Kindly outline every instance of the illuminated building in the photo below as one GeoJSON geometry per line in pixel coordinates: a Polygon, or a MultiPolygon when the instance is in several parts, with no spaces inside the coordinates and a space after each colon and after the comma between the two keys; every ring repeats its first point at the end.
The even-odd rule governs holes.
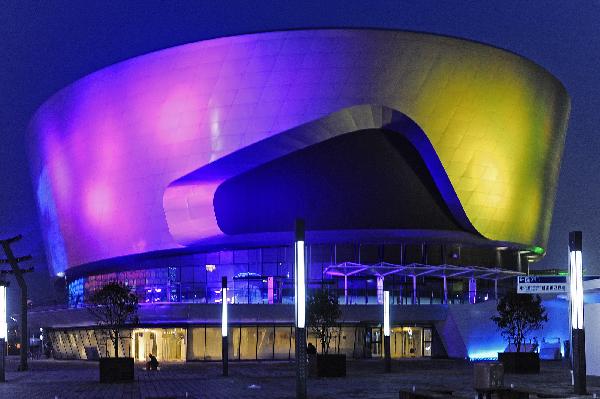
{"type": "MultiPolygon", "coordinates": [[[[81,327],[76,336],[101,349],[98,337],[91,343],[92,322],[81,308],[91,293],[107,281],[118,280],[130,285],[140,298],[143,327],[130,333],[133,349],[151,327],[183,339],[187,348],[173,359],[217,358],[198,343],[213,334],[218,338],[220,291],[221,276],[231,280],[229,317],[232,341],[253,333],[254,357],[261,358],[258,342],[290,341],[293,318],[293,298],[293,222],[298,216],[306,219],[307,280],[309,291],[322,285],[337,290],[349,323],[344,335],[364,344],[363,352],[378,353],[370,346],[381,336],[376,307],[360,307],[381,303],[384,287],[390,290],[392,320],[402,338],[420,334],[421,348],[438,340],[439,353],[452,355],[439,328],[452,302],[480,302],[494,297],[502,280],[522,271],[545,252],[569,110],[569,98],[561,83],[540,66],[508,51],[461,39],[411,32],[359,29],[320,29],[260,33],[208,40],[151,53],[100,70],[59,91],[39,108],[30,125],[31,167],[51,273],[67,275],[71,307],[64,319],[43,325],[54,329],[81,327]],[[242,304],[272,305],[270,313],[242,304]],[[398,305],[415,304],[414,310],[399,312],[398,305]],[[419,311],[426,302],[431,308],[426,317],[419,311]]],[[[54,343],[67,338],[49,333],[54,343]]],[[[273,344],[270,357],[277,357],[278,345],[273,344]]],[[[233,344],[242,359],[243,347],[233,344]]],[[[282,358],[291,355],[281,348],[282,358]]]]}

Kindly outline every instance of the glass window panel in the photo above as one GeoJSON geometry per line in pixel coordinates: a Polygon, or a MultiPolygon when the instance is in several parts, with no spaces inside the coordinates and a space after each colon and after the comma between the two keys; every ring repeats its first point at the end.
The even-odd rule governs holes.
{"type": "Polygon", "coordinates": [[[188,329],[188,341],[187,360],[205,360],[205,327],[193,327],[188,329]]]}
{"type": "Polygon", "coordinates": [[[230,359],[239,360],[240,358],[240,330],[239,326],[230,328],[228,336],[229,340],[229,355],[230,359]]]}
{"type": "Polygon", "coordinates": [[[273,359],[273,349],[275,334],[273,326],[258,326],[257,347],[257,359],[273,359]]]}
{"type": "Polygon", "coordinates": [[[192,266],[186,266],[181,268],[181,282],[184,283],[192,283],[194,280],[194,267],[192,266]]]}
{"type": "Polygon", "coordinates": [[[275,340],[274,359],[289,359],[291,349],[290,345],[291,341],[291,326],[285,326],[283,327],[275,327],[275,340]]]}
{"type": "Polygon", "coordinates": [[[222,356],[222,346],[221,327],[206,327],[206,335],[205,358],[207,360],[221,360],[222,356]]]}
{"type": "Polygon", "coordinates": [[[343,327],[340,332],[338,340],[337,339],[338,345],[339,353],[345,354],[349,357],[353,357],[355,352],[355,327],[343,327]]]}
{"type": "Polygon", "coordinates": [[[256,351],[257,339],[257,329],[255,325],[250,327],[241,327],[240,352],[240,360],[255,360],[257,357],[256,351]]]}
{"type": "Polygon", "coordinates": [[[290,359],[295,359],[295,327],[292,327],[291,329],[290,342],[290,359]]]}

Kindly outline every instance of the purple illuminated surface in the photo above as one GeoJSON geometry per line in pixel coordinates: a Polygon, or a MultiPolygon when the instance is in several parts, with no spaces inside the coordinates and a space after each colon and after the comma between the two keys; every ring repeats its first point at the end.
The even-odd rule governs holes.
{"type": "MultiPolygon", "coordinates": [[[[314,30],[264,33],[209,40],[152,53],[103,69],[76,82],[56,94],[39,109],[30,126],[32,170],[49,261],[55,274],[72,267],[108,258],[181,247],[205,238],[222,236],[212,207],[215,189],[232,173],[225,168],[205,177],[201,184],[187,184],[183,177],[244,148],[299,126],[351,107],[374,103],[396,111],[411,102],[411,94],[387,89],[396,85],[398,77],[393,71],[409,62],[420,68],[434,61],[419,51],[419,40],[441,48],[451,39],[407,33],[361,30],[314,30]],[[392,47],[410,52],[410,57],[399,57],[392,47]]],[[[233,170],[243,170],[256,162],[255,154],[249,153],[247,159],[239,159],[233,170]]],[[[345,132],[356,130],[356,124],[341,120],[334,130],[345,132]]],[[[292,149],[308,144],[289,141],[292,149]]],[[[483,47],[478,44],[465,42],[464,46],[483,47]]],[[[459,203],[453,212],[462,212],[459,203]]],[[[444,186],[449,197],[454,193],[444,186]]],[[[378,125],[372,120],[364,125],[378,125]]]]}

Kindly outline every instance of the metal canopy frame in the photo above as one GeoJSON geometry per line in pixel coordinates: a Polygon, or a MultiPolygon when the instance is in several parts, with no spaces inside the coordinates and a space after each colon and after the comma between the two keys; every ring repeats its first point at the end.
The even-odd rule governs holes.
{"type": "Polygon", "coordinates": [[[515,271],[477,266],[435,265],[428,265],[416,263],[412,263],[407,265],[401,265],[383,262],[370,265],[351,262],[345,262],[338,264],[326,267],[324,273],[333,276],[345,277],[354,276],[370,276],[385,277],[391,275],[396,275],[408,277],[419,277],[427,275],[431,277],[446,278],[470,278],[496,281],[523,275],[525,275],[525,273],[515,271]]]}

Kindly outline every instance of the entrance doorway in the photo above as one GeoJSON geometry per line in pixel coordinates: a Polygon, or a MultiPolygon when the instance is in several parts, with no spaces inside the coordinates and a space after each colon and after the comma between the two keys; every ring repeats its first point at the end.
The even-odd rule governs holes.
{"type": "Polygon", "coordinates": [[[134,350],[134,357],[136,361],[149,361],[149,354],[154,354],[159,361],[186,361],[186,330],[182,328],[142,328],[133,330],[134,350]]]}

